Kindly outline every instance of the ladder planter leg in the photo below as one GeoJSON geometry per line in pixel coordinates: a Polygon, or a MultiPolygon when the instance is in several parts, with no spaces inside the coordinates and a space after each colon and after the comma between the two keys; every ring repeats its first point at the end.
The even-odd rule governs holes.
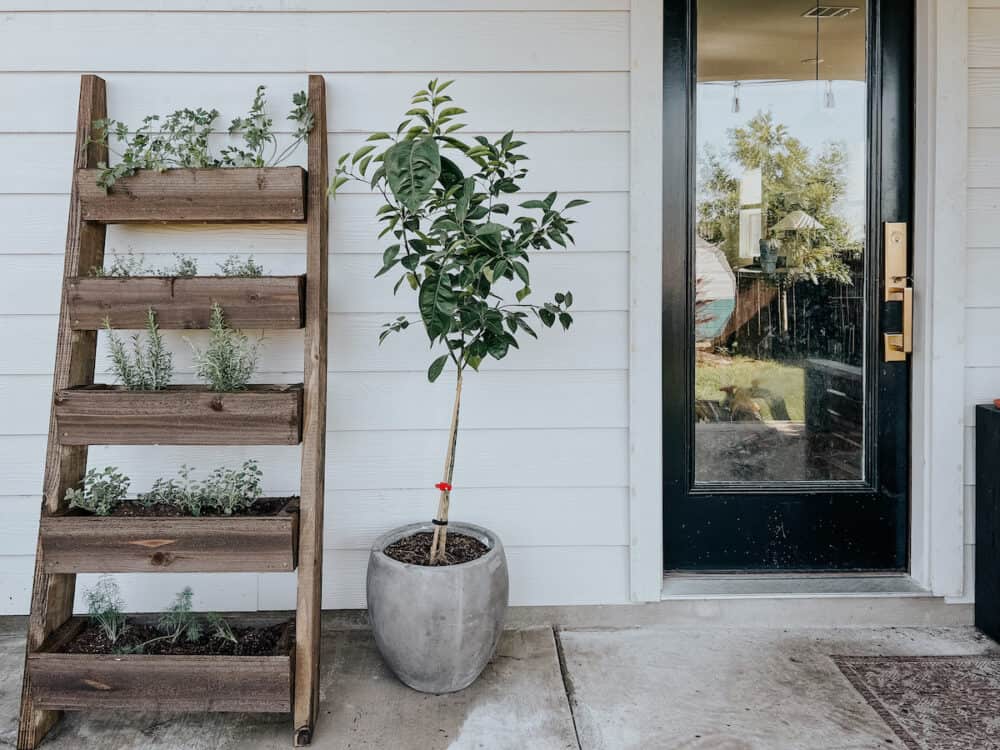
{"type": "Polygon", "coordinates": [[[294,720],[295,732],[294,742],[296,747],[310,744],[318,712],[320,647],[325,470],[327,377],[328,281],[328,222],[329,204],[326,191],[328,167],[325,85],[323,76],[311,75],[309,79],[309,103],[315,118],[314,134],[308,141],[307,252],[303,427],[299,524],[300,531],[297,594],[294,720]]]}
{"type": "MultiPolygon", "coordinates": [[[[59,711],[41,710],[33,706],[27,668],[27,655],[38,649],[49,636],[72,616],[75,587],[75,574],[45,574],[40,543],[37,547],[27,639],[25,676],[23,681],[17,744],[18,750],[30,750],[38,745],[60,716],[59,711]]],[[[70,324],[64,287],[61,301],[53,379],[54,393],[61,389],[92,384],[94,375],[97,337],[96,331],[74,331],[70,324]]],[[[43,512],[55,513],[64,510],[64,497],[67,489],[78,484],[85,474],[88,446],[62,446],[58,440],[53,406],[50,417],[42,499],[43,512]]],[[[86,274],[90,267],[103,265],[106,226],[84,222],[81,216],[79,195],[74,182],[71,190],[63,278],[65,288],[66,279],[86,274]]],[[[107,117],[105,82],[97,76],[85,75],[81,81],[73,170],[92,168],[107,158],[106,149],[90,141],[92,121],[107,117]]]]}

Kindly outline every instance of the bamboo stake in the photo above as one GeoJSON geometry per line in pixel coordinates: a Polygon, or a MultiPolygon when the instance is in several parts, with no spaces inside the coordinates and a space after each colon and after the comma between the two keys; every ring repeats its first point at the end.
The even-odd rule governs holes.
{"type": "MultiPolygon", "coordinates": [[[[455,395],[448,448],[445,459],[443,484],[447,487],[441,491],[436,519],[440,521],[447,522],[450,502],[450,488],[452,483],[460,408],[460,403],[462,384],[462,372],[459,368],[457,376],[455,395]]],[[[445,525],[435,525],[430,555],[431,564],[444,561],[447,539],[447,527],[446,522],[445,525]]]]}

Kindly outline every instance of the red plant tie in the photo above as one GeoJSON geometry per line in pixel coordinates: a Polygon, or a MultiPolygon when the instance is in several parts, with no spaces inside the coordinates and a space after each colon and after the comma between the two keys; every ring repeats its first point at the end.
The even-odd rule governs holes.
{"type": "Polygon", "coordinates": [[[438,489],[444,492],[450,492],[452,489],[452,484],[445,482],[439,482],[434,486],[438,489]]]}

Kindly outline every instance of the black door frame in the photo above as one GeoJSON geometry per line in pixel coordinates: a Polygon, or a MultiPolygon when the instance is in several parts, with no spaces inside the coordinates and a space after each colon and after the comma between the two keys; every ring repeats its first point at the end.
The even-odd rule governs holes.
{"type": "Polygon", "coordinates": [[[694,311],[690,271],[693,259],[695,176],[695,96],[696,0],[664,0],[663,219],[663,380],[664,558],[667,569],[790,571],[843,570],[907,570],[909,547],[910,365],[882,362],[881,332],[899,330],[900,303],[882,303],[882,222],[913,220],[914,0],[869,0],[868,117],[867,307],[865,399],[866,449],[864,481],[835,483],[791,482],[779,486],[693,484],[693,401],[694,311]]]}

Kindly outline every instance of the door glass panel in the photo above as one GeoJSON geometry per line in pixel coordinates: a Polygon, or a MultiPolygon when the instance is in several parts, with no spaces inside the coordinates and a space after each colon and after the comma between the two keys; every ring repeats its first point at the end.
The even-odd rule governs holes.
{"type": "Polygon", "coordinates": [[[859,480],[864,478],[865,287],[867,150],[866,31],[867,7],[857,0],[835,6],[815,6],[801,0],[697,0],[697,184],[694,276],[695,418],[695,481],[726,483],[859,480]]]}

